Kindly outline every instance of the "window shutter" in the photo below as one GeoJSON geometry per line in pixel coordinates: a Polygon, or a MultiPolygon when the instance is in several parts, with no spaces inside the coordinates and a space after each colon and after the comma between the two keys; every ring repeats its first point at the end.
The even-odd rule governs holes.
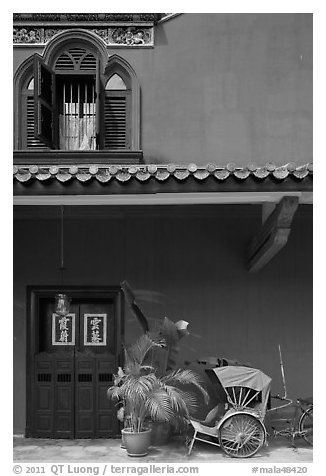
{"type": "Polygon", "coordinates": [[[36,54],[34,58],[34,77],[35,81],[34,88],[34,117],[35,121],[34,136],[44,142],[48,147],[53,148],[54,144],[53,138],[54,136],[54,108],[55,100],[54,96],[55,86],[55,74],[42,60],[40,56],[36,54]]]}
{"type": "Polygon", "coordinates": [[[119,91],[119,93],[116,92],[106,93],[104,108],[104,120],[105,124],[104,143],[104,149],[130,149],[130,126],[129,103],[129,96],[124,90],[123,92],[119,91]]]}
{"type": "Polygon", "coordinates": [[[97,58],[96,67],[95,94],[96,92],[96,149],[98,149],[102,148],[102,145],[100,140],[101,130],[100,117],[101,119],[101,100],[102,96],[101,91],[102,87],[100,71],[100,63],[99,58],[97,58]]]}
{"type": "Polygon", "coordinates": [[[46,147],[44,143],[39,139],[35,137],[34,132],[35,123],[34,116],[34,96],[28,95],[26,98],[26,145],[28,149],[33,148],[40,148],[44,149],[46,147]]]}

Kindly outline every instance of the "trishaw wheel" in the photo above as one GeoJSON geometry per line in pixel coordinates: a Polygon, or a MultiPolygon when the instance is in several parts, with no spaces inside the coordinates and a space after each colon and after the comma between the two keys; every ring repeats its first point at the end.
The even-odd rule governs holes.
{"type": "Polygon", "coordinates": [[[238,413],[230,416],[221,425],[219,429],[219,438],[220,446],[227,455],[237,458],[244,458],[253,456],[262,446],[265,440],[265,433],[263,425],[258,419],[251,415],[238,413]]]}
{"type": "Polygon", "coordinates": [[[302,436],[307,443],[312,446],[313,446],[313,408],[311,407],[304,412],[300,419],[299,426],[299,431],[302,432],[302,436]]]}

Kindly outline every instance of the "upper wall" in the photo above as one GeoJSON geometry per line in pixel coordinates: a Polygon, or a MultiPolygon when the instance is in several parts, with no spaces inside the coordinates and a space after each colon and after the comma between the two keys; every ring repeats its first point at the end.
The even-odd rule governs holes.
{"type": "MultiPolygon", "coordinates": [[[[180,15],[155,27],[155,48],[109,48],[109,55],[115,53],[126,59],[134,69],[140,82],[142,113],[141,141],[145,162],[188,164],[193,162],[198,164],[235,162],[242,166],[255,161],[259,166],[269,161],[279,165],[294,161],[299,164],[312,162],[312,14],[243,14],[194,13],[180,15]]],[[[42,53],[43,48],[32,46],[14,48],[14,71],[21,62],[35,52],[42,53]]]]}

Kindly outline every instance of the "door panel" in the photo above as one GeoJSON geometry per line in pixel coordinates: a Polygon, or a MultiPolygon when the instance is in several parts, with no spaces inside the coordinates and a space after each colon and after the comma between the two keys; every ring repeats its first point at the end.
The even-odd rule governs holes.
{"type": "Polygon", "coordinates": [[[113,375],[117,367],[117,319],[115,307],[112,299],[73,299],[67,322],[55,315],[53,298],[40,300],[37,339],[38,352],[34,355],[34,395],[32,412],[34,437],[61,438],[95,438],[115,436],[119,431],[115,405],[106,395],[107,389],[113,382],[113,375]]]}
{"type": "Polygon", "coordinates": [[[86,356],[81,352],[77,352],[75,361],[76,367],[76,374],[77,376],[75,389],[76,393],[76,438],[91,438],[94,433],[95,437],[95,421],[94,421],[96,409],[94,404],[95,382],[95,372],[93,356],[86,356]]]}

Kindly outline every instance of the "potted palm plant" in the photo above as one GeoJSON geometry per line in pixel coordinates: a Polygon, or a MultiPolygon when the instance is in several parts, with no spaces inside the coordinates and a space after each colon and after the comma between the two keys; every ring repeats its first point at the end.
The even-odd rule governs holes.
{"type": "Polygon", "coordinates": [[[159,421],[174,424],[181,421],[187,421],[190,413],[197,408],[197,398],[186,388],[190,385],[196,387],[203,395],[207,401],[208,395],[202,384],[199,376],[190,370],[177,369],[166,375],[159,377],[149,359],[153,349],[165,347],[164,339],[153,339],[148,332],[139,338],[135,344],[125,350],[125,364],[124,369],[120,368],[115,378],[114,385],[108,389],[108,396],[119,401],[123,405],[124,421],[124,428],[122,429],[123,441],[129,456],[145,456],[148,452],[148,448],[150,444],[150,434],[149,421],[159,421]]]}

